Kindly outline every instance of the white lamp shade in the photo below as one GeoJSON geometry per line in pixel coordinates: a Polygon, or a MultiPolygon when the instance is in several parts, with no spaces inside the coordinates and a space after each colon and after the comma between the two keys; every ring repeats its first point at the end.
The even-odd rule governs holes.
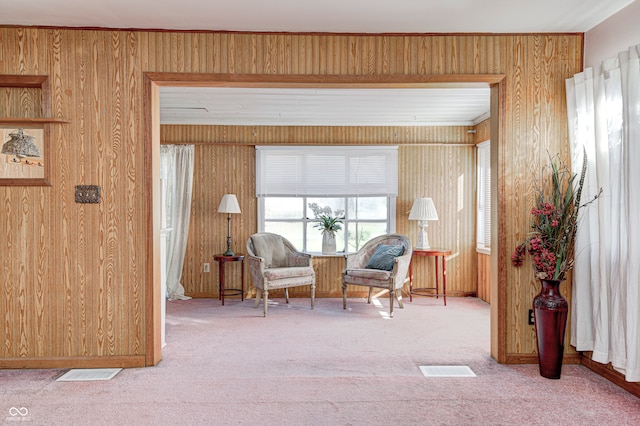
{"type": "Polygon", "coordinates": [[[436,209],[432,199],[430,198],[415,198],[412,208],[409,215],[409,220],[418,220],[422,221],[429,220],[438,220],[438,217],[436,209]]]}
{"type": "Polygon", "coordinates": [[[235,194],[225,194],[222,199],[219,206],[217,211],[220,213],[241,213],[240,207],[237,199],[235,194]]]}

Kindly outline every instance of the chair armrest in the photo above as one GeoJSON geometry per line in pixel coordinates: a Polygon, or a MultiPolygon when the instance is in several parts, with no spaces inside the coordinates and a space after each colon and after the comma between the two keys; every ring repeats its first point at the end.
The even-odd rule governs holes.
{"type": "Polygon", "coordinates": [[[256,262],[262,264],[264,264],[265,260],[263,257],[261,257],[248,253],[245,255],[248,262],[256,262]]]}
{"type": "Polygon", "coordinates": [[[344,270],[351,269],[359,269],[364,268],[365,264],[364,259],[365,261],[365,255],[361,252],[357,252],[344,255],[345,259],[345,266],[344,270]]]}
{"type": "Polygon", "coordinates": [[[309,254],[301,252],[290,252],[289,265],[299,267],[312,266],[312,256],[309,254]]]}
{"type": "Polygon", "coordinates": [[[403,286],[405,280],[406,280],[412,256],[411,251],[401,256],[396,257],[394,260],[394,266],[392,272],[392,276],[395,281],[395,288],[399,288],[403,286]]]}
{"type": "Polygon", "coordinates": [[[255,283],[262,283],[265,269],[265,259],[261,257],[255,256],[250,254],[246,254],[246,259],[248,264],[248,268],[251,275],[255,283]]]}

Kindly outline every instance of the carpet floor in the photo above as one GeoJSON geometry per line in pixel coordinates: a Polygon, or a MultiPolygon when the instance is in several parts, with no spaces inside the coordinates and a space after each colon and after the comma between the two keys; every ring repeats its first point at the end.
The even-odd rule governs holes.
{"type": "Polygon", "coordinates": [[[348,299],[347,311],[342,309],[342,299],[316,299],[316,308],[311,311],[308,299],[296,298],[286,305],[283,299],[271,300],[267,319],[262,317],[262,307],[253,309],[253,301],[227,297],[223,307],[218,300],[207,299],[167,302],[167,345],[163,350],[163,359],[157,367],[121,370],[111,381],[55,382],[56,378],[69,370],[0,370],[0,421],[50,425],[210,425],[640,425],[640,400],[581,365],[564,365],[560,380],[551,380],[540,377],[537,365],[500,365],[490,357],[489,306],[476,298],[448,298],[446,308],[435,298],[415,297],[411,304],[405,298],[405,309],[395,309],[393,320],[388,318],[388,297],[381,297],[369,305],[361,298],[348,299]],[[477,377],[424,377],[420,366],[468,366],[477,377]]]}

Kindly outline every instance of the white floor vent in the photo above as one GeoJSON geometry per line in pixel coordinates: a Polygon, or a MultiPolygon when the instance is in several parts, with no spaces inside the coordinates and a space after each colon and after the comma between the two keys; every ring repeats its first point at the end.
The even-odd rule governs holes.
{"type": "Polygon", "coordinates": [[[110,380],[122,370],[122,368],[106,368],[102,369],[73,369],[59,377],[56,381],[99,381],[110,380]]]}
{"type": "Polygon", "coordinates": [[[467,366],[420,366],[419,368],[425,377],[477,377],[475,373],[467,366]]]}

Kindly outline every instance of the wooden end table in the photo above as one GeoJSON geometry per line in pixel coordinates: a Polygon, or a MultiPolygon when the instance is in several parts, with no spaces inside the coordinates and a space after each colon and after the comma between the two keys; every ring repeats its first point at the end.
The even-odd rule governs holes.
{"type": "Polygon", "coordinates": [[[243,302],[244,298],[244,255],[240,254],[236,254],[232,256],[226,256],[221,254],[219,255],[214,255],[214,260],[219,263],[219,297],[224,307],[224,301],[225,295],[232,296],[240,295],[243,302]],[[241,262],[241,289],[233,288],[225,288],[225,263],[230,262],[241,262]]]}
{"type": "Polygon", "coordinates": [[[412,261],[409,266],[410,287],[409,294],[411,303],[413,294],[419,295],[439,297],[439,283],[438,262],[438,258],[442,258],[442,273],[443,291],[442,293],[444,301],[444,306],[446,306],[446,257],[452,253],[450,249],[436,248],[431,248],[427,249],[413,249],[412,256],[412,261]],[[426,256],[435,258],[435,287],[427,287],[413,288],[413,276],[412,269],[413,257],[417,256],[426,256]],[[435,294],[424,292],[435,290],[435,294]]]}

